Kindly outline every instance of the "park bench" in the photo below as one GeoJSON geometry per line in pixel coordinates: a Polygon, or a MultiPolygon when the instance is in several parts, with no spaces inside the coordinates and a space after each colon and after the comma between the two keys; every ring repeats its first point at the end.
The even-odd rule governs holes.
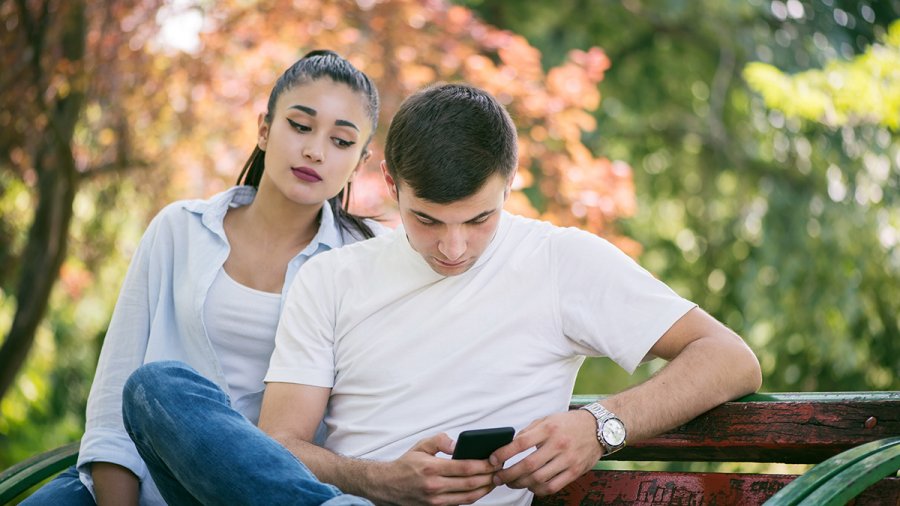
{"type": "MultiPolygon", "coordinates": [[[[900,392],[848,392],[844,393],[802,393],[756,394],[726,403],[663,435],[632,445],[600,461],[713,462],[755,462],[817,465],[801,476],[779,474],[613,470],[595,468],[552,497],[535,498],[534,504],[542,506],[627,504],[666,505],[751,505],[767,503],[773,505],[807,504],[811,505],[844,504],[856,496],[855,503],[900,506],[900,478],[895,477],[900,464],[900,392]]],[[[574,396],[572,408],[595,401],[598,397],[574,396]]]]}
{"type": "MultiPolygon", "coordinates": [[[[715,462],[754,462],[816,465],[801,475],[708,472],[615,470],[595,468],[555,495],[535,499],[533,505],[541,506],[628,504],[659,505],[752,505],[766,503],[772,505],[797,505],[855,504],[900,505],[900,479],[896,475],[900,465],[900,392],[849,392],[845,393],[802,393],[756,394],[724,404],[661,436],[632,445],[600,461],[715,462]]],[[[78,442],[30,458],[0,474],[0,504],[4,504],[43,480],[72,465],[77,458],[78,442]]],[[[575,408],[597,400],[598,396],[574,396],[571,407],[575,408]]]]}

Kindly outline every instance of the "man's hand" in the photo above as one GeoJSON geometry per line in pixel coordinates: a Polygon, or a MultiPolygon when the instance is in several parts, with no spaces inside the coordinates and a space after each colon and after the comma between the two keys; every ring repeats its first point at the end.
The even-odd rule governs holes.
{"type": "Polygon", "coordinates": [[[420,441],[396,461],[386,464],[386,469],[374,471],[389,473],[378,480],[384,490],[377,494],[392,503],[400,504],[449,505],[468,504],[474,502],[489,493],[495,486],[492,481],[493,474],[503,466],[495,466],[484,460],[451,460],[434,456],[440,451],[451,455],[455,444],[446,434],[442,433],[420,441]]]}
{"type": "Polygon", "coordinates": [[[556,414],[534,421],[517,435],[513,442],[495,451],[490,458],[490,462],[501,463],[521,452],[533,447],[538,448],[532,454],[509,468],[496,473],[494,485],[505,484],[511,488],[527,488],[539,496],[549,495],[555,493],[593,467],[601,456],[603,451],[596,436],[596,420],[590,413],[583,410],[576,410],[556,414]]]}
{"type": "Polygon", "coordinates": [[[472,503],[493,490],[492,476],[503,466],[493,466],[486,460],[452,460],[435,456],[439,452],[453,454],[454,442],[445,434],[439,434],[420,441],[396,461],[382,462],[349,458],[315,445],[311,441],[322,418],[330,393],[330,389],[311,386],[272,382],[267,385],[261,412],[259,427],[290,451],[314,473],[321,481],[334,484],[344,492],[368,498],[379,504],[424,505],[451,505],[472,503]],[[296,406],[305,406],[298,413],[296,406]]]}

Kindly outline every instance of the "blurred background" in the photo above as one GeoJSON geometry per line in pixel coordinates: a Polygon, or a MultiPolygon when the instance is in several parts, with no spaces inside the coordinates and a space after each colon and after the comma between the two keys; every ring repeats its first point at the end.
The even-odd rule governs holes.
{"type": "MultiPolygon", "coordinates": [[[[394,219],[377,170],[387,124],[403,97],[435,80],[465,80],[491,91],[506,104],[519,128],[522,158],[509,210],[592,231],[610,240],[675,289],[741,334],[761,359],[767,391],[899,390],[900,382],[900,60],[900,0],[531,0],[523,3],[494,0],[272,0],[0,0],[0,468],[81,437],[85,404],[105,331],[126,268],[146,224],[161,207],[175,199],[207,197],[232,185],[255,142],[256,119],[277,76],[301,55],[314,48],[334,48],[375,79],[384,103],[372,161],[354,189],[353,211],[394,219]]],[[[662,365],[651,361],[630,377],[607,360],[589,359],[579,376],[576,393],[610,393],[646,378],[662,365]]]]}

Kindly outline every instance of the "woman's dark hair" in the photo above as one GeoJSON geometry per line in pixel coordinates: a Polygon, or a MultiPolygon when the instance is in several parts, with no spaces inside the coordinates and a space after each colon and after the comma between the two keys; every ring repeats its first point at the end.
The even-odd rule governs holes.
{"type": "Polygon", "coordinates": [[[518,150],[516,129],[508,113],[495,98],[483,90],[463,84],[439,84],[421,90],[405,100],[391,122],[385,145],[385,162],[390,173],[398,185],[408,185],[417,197],[440,205],[464,199],[478,192],[492,174],[499,174],[508,179],[518,165],[518,150]]]}
{"type": "MultiPolygon", "coordinates": [[[[276,82],[268,99],[265,121],[270,124],[278,98],[284,92],[296,86],[323,78],[328,78],[337,83],[345,84],[354,91],[365,95],[367,113],[372,125],[373,135],[378,123],[379,99],[377,89],[368,76],[357,69],[348,61],[333,51],[327,50],[314,50],[306,54],[283,73],[276,82]]],[[[328,200],[334,215],[340,226],[349,232],[361,234],[365,238],[372,238],[374,234],[363,218],[350,213],[346,209],[349,204],[351,192],[351,185],[349,181],[345,188],[328,200]]],[[[237,184],[258,188],[264,169],[265,152],[256,146],[243,168],[237,180],[237,184]]],[[[362,153],[365,154],[372,135],[363,144],[362,153]]]]}

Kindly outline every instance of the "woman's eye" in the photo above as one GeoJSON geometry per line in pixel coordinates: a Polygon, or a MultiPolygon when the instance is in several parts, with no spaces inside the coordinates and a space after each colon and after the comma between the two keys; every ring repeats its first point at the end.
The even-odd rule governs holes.
{"type": "Polygon", "coordinates": [[[311,128],[305,125],[296,122],[290,119],[287,119],[287,120],[291,126],[291,127],[300,132],[307,132],[311,131],[311,128]]]}
{"type": "Polygon", "coordinates": [[[347,148],[352,146],[356,143],[353,141],[348,141],[340,138],[334,137],[332,138],[336,145],[341,148],[347,148]]]}

